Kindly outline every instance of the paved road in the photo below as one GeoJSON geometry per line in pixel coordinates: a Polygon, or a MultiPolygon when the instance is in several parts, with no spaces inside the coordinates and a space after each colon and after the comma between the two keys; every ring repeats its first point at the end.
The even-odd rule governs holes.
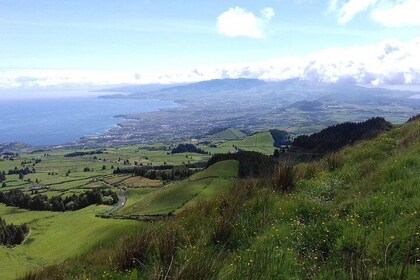
{"type": "MultiPolygon", "coordinates": [[[[125,206],[127,199],[127,193],[126,189],[120,187],[119,189],[121,190],[121,195],[120,195],[118,204],[110,210],[107,214],[108,215],[112,215],[114,214],[125,206]]],[[[115,188],[114,186],[106,182],[101,180],[101,182],[111,188],[115,188]]]]}
{"type": "Polygon", "coordinates": [[[118,210],[122,209],[125,205],[127,200],[127,196],[126,192],[128,192],[124,189],[121,189],[121,196],[120,196],[118,204],[112,209],[111,210],[108,214],[113,215],[111,214],[115,214],[118,210]]]}

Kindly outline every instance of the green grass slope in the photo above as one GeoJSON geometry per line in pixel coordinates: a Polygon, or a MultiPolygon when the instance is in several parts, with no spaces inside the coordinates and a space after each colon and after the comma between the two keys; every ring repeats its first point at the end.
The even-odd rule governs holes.
{"type": "Polygon", "coordinates": [[[265,154],[273,154],[275,149],[274,145],[274,141],[272,137],[270,132],[261,132],[263,133],[258,133],[241,140],[229,141],[220,145],[221,148],[226,148],[235,146],[240,149],[247,151],[254,151],[259,152],[265,154]]]}
{"type": "MultiPolygon", "coordinates": [[[[234,178],[238,178],[238,173],[239,165],[237,161],[232,160],[220,162],[203,171],[193,175],[187,180],[170,184],[162,188],[144,195],[136,203],[128,205],[119,212],[120,214],[131,215],[163,215],[177,211],[178,212],[186,203],[193,204],[192,200],[205,200],[227,189],[232,183],[234,178]]],[[[130,201],[130,192],[127,200],[130,201]]]]}
{"type": "Polygon", "coordinates": [[[103,279],[102,275],[107,275],[111,279],[333,279],[353,280],[384,279],[420,279],[420,120],[397,127],[373,140],[362,142],[316,162],[297,165],[293,173],[280,173],[279,177],[293,178],[294,187],[290,193],[283,193],[273,187],[271,179],[265,180],[249,179],[240,181],[220,196],[205,203],[201,203],[187,209],[170,221],[152,224],[135,235],[123,239],[105,257],[114,256],[111,263],[103,264],[104,252],[93,251],[84,257],[66,264],[48,268],[25,279],[65,279],[68,274],[76,275],[81,279],[103,279]],[[87,259],[96,261],[86,263],[87,259]]]}
{"type": "Polygon", "coordinates": [[[233,140],[242,139],[246,137],[246,134],[236,129],[232,128],[228,128],[228,129],[222,131],[215,134],[210,137],[223,140],[233,140]]]}
{"type": "Polygon", "coordinates": [[[233,178],[237,178],[238,176],[239,162],[235,160],[228,160],[220,162],[219,162],[209,167],[203,171],[195,174],[190,177],[188,181],[194,181],[207,178],[215,177],[227,179],[233,178]]]}
{"type": "Polygon", "coordinates": [[[96,213],[104,211],[105,207],[92,206],[75,212],[57,213],[48,212],[28,211],[11,207],[6,207],[0,203],[0,216],[7,221],[11,223],[18,224],[27,223],[30,228],[30,232],[23,244],[13,248],[0,247],[0,279],[4,280],[13,279],[24,274],[26,271],[61,262],[69,258],[84,254],[97,245],[110,242],[123,233],[131,232],[139,227],[139,223],[133,221],[101,219],[94,217],[96,213]]]}

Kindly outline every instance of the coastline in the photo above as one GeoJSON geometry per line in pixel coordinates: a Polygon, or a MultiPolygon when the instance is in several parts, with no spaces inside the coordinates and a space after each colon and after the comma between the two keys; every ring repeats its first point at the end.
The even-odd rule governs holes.
{"type": "Polygon", "coordinates": [[[0,144],[13,143],[24,143],[36,148],[52,148],[66,146],[78,146],[84,139],[93,138],[104,136],[118,128],[124,127],[128,123],[136,116],[146,113],[158,112],[181,107],[175,102],[156,99],[118,100],[107,100],[101,99],[97,97],[56,99],[41,99],[28,101],[16,100],[15,102],[9,101],[10,105],[9,108],[15,109],[18,105],[20,108],[16,110],[9,109],[9,111],[3,112],[2,122],[0,144]],[[62,134],[63,136],[63,141],[59,141],[62,134]],[[113,111],[122,113],[112,114],[113,111]],[[61,110],[63,106],[67,110],[61,110]],[[22,119],[27,121],[17,121],[22,119]],[[72,135],[67,133],[72,131],[72,135]],[[78,109],[79,105],[83,108],[78,109]],[[53,138],[47,138],[52,135],[53,138]],[[51,135],[47,135],[50,131],[51,135]]]}

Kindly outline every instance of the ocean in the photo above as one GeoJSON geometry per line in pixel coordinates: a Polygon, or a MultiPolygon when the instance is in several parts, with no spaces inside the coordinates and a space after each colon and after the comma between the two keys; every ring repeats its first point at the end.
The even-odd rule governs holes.
{"type": "Polygon", "coordinates": [[[11,142],[21,142],[37,146],[64,144],[78,139],[84,136],[89,136],[101,134],[124,120],[115,116],[121,115],[155,111],[162,109],[173,108],[178,106],[172,102],[153,100],[102,99],[92,97],[78,97],[30,99],[0,100],[0,143],[11,142]]]}

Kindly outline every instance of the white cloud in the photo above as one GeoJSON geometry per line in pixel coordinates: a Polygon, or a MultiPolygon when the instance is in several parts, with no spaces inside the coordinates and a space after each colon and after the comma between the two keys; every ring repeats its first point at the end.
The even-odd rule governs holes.
{"type": "Polygon", "coordinates": [[[407,1],[398,2],[393,5],[385,7],[381,7],[374,10],[371,15],[374,20],[379,23],[385,26],[391,27],[414,26],[420,26],[420,14],[419,16],[420,8],[420,0],[405,0],[407,1]]]}
{"type": "Polygon", "coordinates": [[[12,88],[25,87],[23,88],[40,87],[65,86],[69,87],[78,86],[111,85],[125,83],[135,83],[139,80],[140,76],[135,73],[130,72],[82,70],[49,69],[0,69],[0,88],[12,88]]]}
{"type": "Polygon", "coordinates": [[[327,13],[331,13],[336,11],[338,6],[338,0],[330,0],[327,11],[327,13]]]}
{"type": "Polygon", "coordinates": [[[420,16],[417,14],[420,9],[420,0],[346,0],[342,1],[338,0],[330,0],[327,11],[337,13],[339,24],[346,24],[359,14],[365,12],[369,12],[371,18],[376,22],[385,26],[389,27],[420,26],[420,16]]]}
{"type": "MultiPolygon", "coordinates": [[[[408,42],[401,42],[397,40],[387,40],[377,45],[358,46],[349,48],[332,48],[313,53],[305,57],[284,57],[279,59],[253,64],[230,65],[216,69],[197,68],[193,71],[184,73],[178,73],[176,77],[188,81],[195,81],[207,79],[224,78],[257,78],[267,80],[282,80],[294,78],[319,82],[336,83],[346,82],[375,85],[420,85],[420,37],[408,42]]],[[[160,77],[161,81],[176,80],[173,75],[168,74],[160,77]]]]}
{"type": "Polygon", "coordinates": [[[284,80],[294,78],[306,80],[333,83],[349,82],[362,84],[381,85],[420,85],[420,36],[412,41],[406,42],[395,40],[387,40],[377,45],[358,46],[349,48],[332,48],[313,53],[304,57],[290,56],[259,63],[231,65],[227,65],[216,68],[199,67],[191,70],[172,73],[128,72],[87,71],[69,70],[18,70],[0,70],[0,88],[33,87],[60,87],[65,88],[73,86],[83,86],[128,84],[169,83],[191,82],[221,78],[257,78],[267,80],[284,80]]]}
{"type": "Polygon", "coordinates": [[[348,1],[342,5],[338,12],[339,16],[339,23],[344,24],[350,21],[358,14],[365,11],[372,6],[378,2],[378,0],[351,0],[349,1],[348,1]]]}
{"type": "Polygon", "coordinates": [[[270,20],[275,16],[275,13],[274,9],[270,7],[267,7],[263,9],[262,8],[261,13],[262,15],[265,19],[270,20]]]}
{"type": "Polygon", "coordinates": [[[231,37],[239,37],[260,38],[264,37],[264,33],[266,26],[271,19],[275,16],[275,10],[269,7],[265,8],[260,11],[261,15],[260,18],[251,12],[239,7],[235,7],[229,9],[217,17],[217,28],[219,33],[226,36],[231,37]]]}

